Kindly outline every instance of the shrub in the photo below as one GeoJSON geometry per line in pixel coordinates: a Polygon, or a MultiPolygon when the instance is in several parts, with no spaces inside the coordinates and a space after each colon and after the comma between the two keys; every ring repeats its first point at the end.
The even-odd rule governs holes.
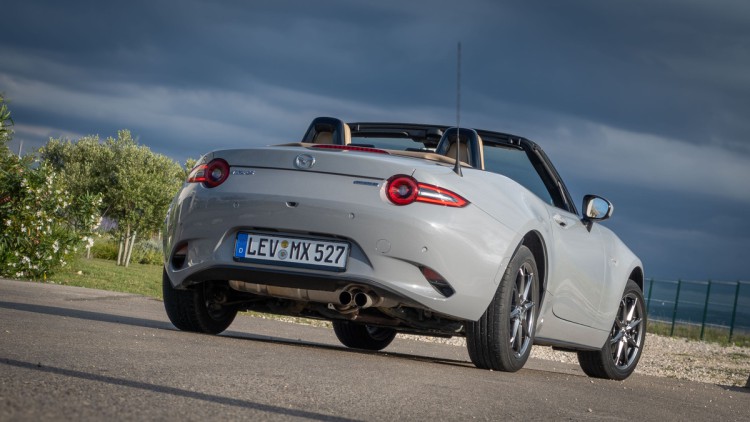
{"type": "Polygon", "coordinates": [[[143,264],[161,265],[163,262],[162,243],[157,240],[150,239],[139,242],[137,242],[134,248],[132,259],[136,262],[143,264]]]}
{"type": "Polygon", "coordinates": [[[29,157],[22,158],[0,151],[0,225],[2,232],[0,239],[0,275],[19,278],[44,279],[57,268],[65,265],[69,256],[85,243],[93,244],[92,232],[99,220],[97,209],[101,200],[99,195],[86,194],[71,198],[66,190],[60,177],[48,166],[35,162],[29,157]]]}
{"type": "Polygon", "coordinates": [[[118,253],[118,246],[117,242],[110,237],[103,237],[97,239],[91,249],[91,256],[95,258],[111,260],[116,260],[118,253]]]}
{"type": "MultiPolygon", "coordinates": [[[[138,241],[132,250],[131,261],[142,264],[161,265],[163,262],[162,247],[160,242],[149,238],[148,240],[138,241]]],[[[112,260],[117,260],[119,248],[118,241],[110,237],[97,239],[91,250],[92,257],[96,258],[112,260]]]]}

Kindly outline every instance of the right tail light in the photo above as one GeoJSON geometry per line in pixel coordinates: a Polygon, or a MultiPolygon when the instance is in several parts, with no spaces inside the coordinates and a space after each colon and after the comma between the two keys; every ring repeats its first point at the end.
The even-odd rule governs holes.
{"type": "Polygon", "coordinates": [[[464,207],[470,203],[459,195],[449,190],[432,185],[419,182],[411,176],[405,175],[396,175],[388,179],[385,189],[386,196],[390,202],[398,206],[406,205],[416,202],[420,202],[446,206],[451,207],[464,207]]]}

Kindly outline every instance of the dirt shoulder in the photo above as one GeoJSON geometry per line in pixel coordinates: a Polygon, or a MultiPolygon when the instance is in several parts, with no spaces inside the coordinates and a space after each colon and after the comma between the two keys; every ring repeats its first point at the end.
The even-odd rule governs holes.
{"type": "MultiPolygon", "coordinates": [[[[745,387],[750,375],[750,348],[734,346],[723,346],[716,344],[651,334],[647,334],[646,345],[636,371],[636,373],[730,386],[745,387]]],[[[577,364],[577,358],[575,353],[555,351],[548,347],[534,345],[531,356],[535,358],[577,364]]],[[[402,336],[425,341],[435,341],[458,345],[465,345],[464,339],[456,337],[448,339],[414,336],[402,336]]]]}

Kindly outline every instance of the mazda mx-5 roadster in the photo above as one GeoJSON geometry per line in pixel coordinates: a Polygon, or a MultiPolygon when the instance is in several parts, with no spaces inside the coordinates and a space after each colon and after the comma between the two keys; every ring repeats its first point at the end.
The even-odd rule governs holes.
{"type": "Polygon", "coordinates": [[[588,376],[621,380],[633,373],[644,347],[647,317],[643,296],[644,273],[641,262],[614,233],[599,223],[612,215],[613,205],[601,196],[585,195],[580,213],[555,168],[538,144],[522,137],[497,132],[428,124],[346,123],[331,117],[316,118],[299,142],[263,147],[212,151],[201,158],[171,205],[164,226],[163,300],[169,320],[180,330],[215,334],[226,330],[240,310],[330,320],[338,339],[347,347],[378,351],[390,345],[397,333],[465,337],[471,361],[480,368],[514,372],[524,367],[534,343],[576,352],[582,369],[588,376]]]}

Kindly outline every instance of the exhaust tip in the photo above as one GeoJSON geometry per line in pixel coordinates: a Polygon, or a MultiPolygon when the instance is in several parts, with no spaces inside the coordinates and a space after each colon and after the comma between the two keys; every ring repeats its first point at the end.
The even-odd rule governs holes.
{"type": "Polygon", "coordinates": [[[339,296],[339,301],[341,305],[347,306],[352,305],[352,303],[354,299],[353,295],[348,291],[342,291],[339,296]]]}
{"type": "Polygon", "coordinates": [[[372,306],[374,302],[373,298],[369,294],[362,292],[357,292],[354,297],[354,301],[356,306],[360,308],[367,308],[372,306]]]}

